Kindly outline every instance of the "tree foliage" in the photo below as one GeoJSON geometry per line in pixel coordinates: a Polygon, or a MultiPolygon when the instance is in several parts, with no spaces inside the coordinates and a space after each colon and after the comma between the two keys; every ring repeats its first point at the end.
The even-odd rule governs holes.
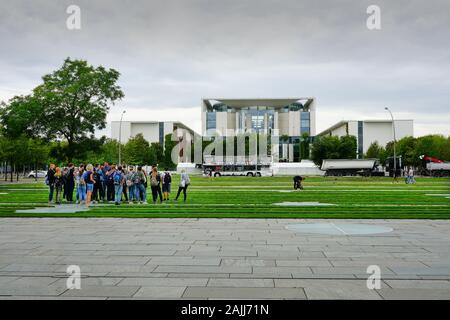
{"type": "Polygon", "coordinates": [[[320,166],[322,164],[322,160],[327,159],[352,159],[356,158],[356,147],[357,149],[356,137],[352,136],[344,136],[340,137],[332,136],[324,136],[316,139],[313,143],[311,149],[311,158],[316,164],[320,166]]]}

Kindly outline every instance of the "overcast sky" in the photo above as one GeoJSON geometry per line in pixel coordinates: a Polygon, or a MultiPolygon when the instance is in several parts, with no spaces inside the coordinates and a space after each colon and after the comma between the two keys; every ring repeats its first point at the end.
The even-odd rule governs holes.
{"type": "Polygon", "coordinates": [[[123,109],[127,110],[126,120],[179,120],[200,132],[200,103],[202,97],[255,98],[316,97],[318,112],[318,132],[343,119],[372,119],[389,117],[383,107],[389,106],[397,118],[414,119],[416,136],[432,133],[450,134],[450,1],[446,0],[369,0],[310,0],[166,0],[162,1],[118,0],[0,0],[0,100],[6,100],[15,95],[27,93],[40,82],[41,76],[60,67],[66,57],[86,59],[92,64],[117,69],[121,74],[120,82],[126,98],[113,108],[107,120],[118,120],[123,109]],[[81,7],[81,30],[71,31],[66,28],[67,8],[71,3],[81,7]],[[373,3],[381,8],[381,30],[368,31],[366,9],[373,3]]]}

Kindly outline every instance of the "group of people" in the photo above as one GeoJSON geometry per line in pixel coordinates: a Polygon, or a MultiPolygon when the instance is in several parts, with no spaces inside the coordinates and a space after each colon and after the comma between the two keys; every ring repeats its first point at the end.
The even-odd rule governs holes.
{"type": "MultiPolygon", "coordinates": [[[[62,169],[51,164],[46,176],[46,183],[49,188],[49,203],[61,204],[63,198],[69,203],[74,203],[73,194],[76,190],[76,196],[75,200],[77,204],[85,204],[89,207],[91,203],[105,202],[114,203],[119,206],[123,201],[132,204],[147,204],[147,190],[150,185],[153,203],[156,204],[159,197],[159,202],[161,203],[170,201],[172,178],[171,174],[167,168],[161,175],[155,165],[148,174],[140,165],[136,169],[132,166],[128,167],[114,164],[110,165],[106,162],[102,165],[98,164],[94,166],[91,164],[85,165],[81,164],[77,169],[72,162],[66,167],[62,169]]],[[[175,201],[177,201],[182,191],[185,203],[187,199],[187,190],[190,183],[189,175],[183,170],[180,176],[180,183],[175,201]]]]}

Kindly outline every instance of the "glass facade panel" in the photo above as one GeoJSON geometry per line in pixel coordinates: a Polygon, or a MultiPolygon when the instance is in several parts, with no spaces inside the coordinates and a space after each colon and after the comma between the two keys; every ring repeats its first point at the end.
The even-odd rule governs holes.
{"type": "Polygon", "coordinates": [[[206,115],[206,129],[208,130],[212,129],[216,129],[216,113],[212,112],[207,112],[206,115]]]}
{"type": "Polygon", "coordinates": [[[302,135],[305,133],[309,134],[309,136],[311,131],[310,126],[310,112],[301,112],[301,133],[302,135]]]}

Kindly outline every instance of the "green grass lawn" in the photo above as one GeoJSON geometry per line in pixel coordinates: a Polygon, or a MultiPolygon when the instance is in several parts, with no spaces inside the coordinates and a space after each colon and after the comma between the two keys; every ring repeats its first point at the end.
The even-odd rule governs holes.
{"type": "MultiPolygon", "coordinates": [[[[418,178],[416,185],[405,185],[402,180],[394,184],[390,178],[378,178],[346,177],[338,178],[310,177],[305,182],[305,190],[292,192],[292,177],[267,177],[262,178],[232,177],[209,178],[191,177],[192,183],[189,188],[187,204],[171,202],[167,204],[131,205],[125,204],[118,207],[111,205],[92,208],[88,211],[76,213],[52,213],[50,208],[49,213],[17,213],[16,210],[40,207],[47,207],[47,189],[43,182],[35,183],[0,184],[0,217],[124,217],[135,218],[139,217],[154,218],[308,218],[417,219],[450,219],[450,179],[438,178],[418,178]],[[317,202],[334,206],[278,206],[274,204],[283,202],[317,202]],[[442,196],[430,196],[430,194],[442,194],[442,196]]],[[[178,180],[175,176],[172,188],[175,193],[178,180]]]]}

